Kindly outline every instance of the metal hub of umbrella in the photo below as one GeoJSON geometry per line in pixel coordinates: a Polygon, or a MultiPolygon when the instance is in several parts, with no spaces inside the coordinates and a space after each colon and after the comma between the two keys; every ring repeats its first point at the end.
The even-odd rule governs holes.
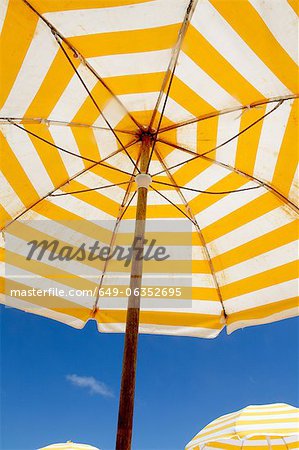
{"type": "MultiPolygon", "coordinates": [[[[7,0],[1,5],[2,57],[6,72],[3,78],[0,115],[2,159],[2,229],[6,242],[6,282],[2,284],[3,303],[80,328],[90,319],[96,320],[100,332],[126,332],[117,446],[117,450],[129,450],[131,443],[138,332],[210,338],[216,337],[225,326],[229,333],[240,328],[272,322],[297,315],[297,192],[298,186],[296,132],[298,121],[297,46],[296,3],[284,1],[273,4],[257,0],[234,2],[227,1],[163,0],[150,1],[124,0],[101,1],[89,0],[67,1],[7,0]],[[166,308],[155,298],[140,296],[138,289],[146,284],[136,254],[144,248],[145,220],[161,224],[173,220],[166,232],[180,242],[179,222],[186,221],[190,224],[192,251],[186,263],[190,263],[191,300],[185,305],[170,297],[166,308]],[[141,238],[132,258],[129,302],[123,294],[116,303],[106,294],[100,295],[114,269],[109,261],[99,268],[85,261],[67,267],[47,261],[28,260],[23,248],[34,239],[49,241],[58,237],[63,244],[78,247],[81,239],[104,237],[111,252],[118,238],[122,224],[136,218],[135,237],[141,238]],[[86,298],[54,294],[55,290],[90,289],[94,294],[86,298]],[[30,288],[45,289],[51,281],[52,292],[42,297],[22,294],[30,288]],[[103,228],[96,221],[113,222],[103,237],[103,228]]],[[[169,263],[165,272],[172,287],[181,281],[177,270],[169,263]]]]}

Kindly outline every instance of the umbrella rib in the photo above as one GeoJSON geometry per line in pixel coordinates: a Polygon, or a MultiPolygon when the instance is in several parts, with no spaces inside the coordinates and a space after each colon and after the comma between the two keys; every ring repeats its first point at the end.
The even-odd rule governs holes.
{"type": "MultiPolygon", "coordinates": [[[[106,131],[112,131],[107,127],[102,127],[94,125],[76,122],[68,122],[59,120],[55,120],[44,118],[37,118],[15,117],[0,117],[0,123],[4,123],[4,124],[8,123],[13,124],[11,123],[34,124],[44,124],[47,126],[51,125],[72,127],[87,128],[106,131]]],[[[136,136],[136,131],[124,130],[115,128],[114,130],[119,133],[128,134],[136,136]]]]}
{"type": "MultiPolygon", "coordinates": [[[[93,164],[88,167],[83,169],[67,180],[62,182],[62,183],[44,196],[35,202],[20,213],[9,222],[5,226],[0,229],[1,232],[3,232],[13,223],[37,205],[44,200],[46,200],[49,196],[69,183],[93,168],[98,165],[111,169],[117,169],[111,166],[101,163],[118,153],[122,151],[122,147],[98,162],[94,162],[93,164]]],[[[134,145],[137,141],[135,140],[128,144],[128,146],[134,145]]],[[[132,176],[132,174],[124,172],[126,174],[132,176]]]]}
{"type": "Polygon", "coordinates": [[[232,112],[248,110],[260,107],[261,106],[281,101],[293,100],[299,98],[299,94],[294,94],[290,95],[271,98],[266,100],[261,100],[253,102],[248,105],[243,105],[225,109],[220,111],[216,111],[200,116],[178,123],[160,129],[159,134],[175,129],[195,123],[206,120],[212,118],[227,114],[232,112]]]}
{"type": "MultiPolygon", "coordinates": [[[[137,191],[134,192],[131,198],[127,204],[126,203],[129,197],[131,190],[132,184],[136,174],[135,170],[131,175],[123,200],[119,209],[118,217],[116,219],[109,246],[109,254],[111,254],[112,247],[115,241],[116,236],[119,225],[127,210],[133,200],[135,196],[137,191]]],[[[109,258],[107,258],[104,265],[103,272],[100,278],[96,296],[96,300],[90,317],[94,318],[96,313],[99,300],[99,293],[103,283],[105,275],[106,275],[108,266],[109,258]]],[[[137,165],[141,156],[141,149],[138,156],[136,161],[137,165]]]]}
{"type": "Polygon", "coordinates": [[[55,34],[60,37],[60,38],[72,51],[80,60],[84,65],[98,80],[111,95],[119,104],[134,123],[142,131],[142,127],[127,109],[116,94],[113,93],[113,92],[96,71],[88,62],[84,57],[55,27],[26,0],[22,0],[41,20],[49,27],[53,34],[55,34]]]}
{"type": "Polygon", "coordinates": [[[158,181],[153,180],[152,182],[155,183],[181,189],[199,193],[216,195],[220,195],[234,193],[257,189],[263,187],[261,185],[246,188],[242,188],[234,190],[222,191],[209,191],[196,189],[183,186],[179,185],[176,185],[164,182],[158,181]]]}
{"type": "Polygon", "coordinates": [[[155,133],[150,154],[147,165],[146,172],[148,171],[155,147],[158,135],[163,118],[167,102],[174,77],[175,71],[177,64],[181,48],[188,26],[197,3],[197,0],[190,0],[189,4],[187,8],[183,23],[180,29],[176,45],[173,52],[167,71],[164,78],[157,102],[155,106],[149,126],[150,130],[152,126],[166,86],[169,78],[169,81],[163,105],[159,119],[157,129],[155,133]]]}
{"type": "Polygon", "coordinates": [[[94,97],[87,86],[85,82],[81,76],[64,48],[62,43],[56,33],[53,32],[55,38],[62,51],[75,72],[81,83],[85,89],[92,101],[98,111],[103,118],[111,132],[112,132],[114,136],[118,142],[123,148],[123,149],[133,165],[136,170],[139,171],[139,170],[136,164],[131,156],[126,149],[124,145],[111,125],[96,101],[94,97]]]}
{"type": "Polygon", "coordinates": [[[201,243],[203,247],[210,270],[218,296],[223,312],[225,320],[227,316],[219,284],[217,278],[214,266],[205,238],[196,218],[192,212],[192,210],[188,202],[176,182],[173,176],[170,172],[159,152],[156,149],[155,152],[161,164],[165,169],[167,175],[169,179],[170,179],[182,200],[188,213],[191,217],[201,243]]]}
{"type": "MultiPolygon", "coordinates": [[[[205,155],[197,155],[197,156],[177,165],[169,167],[168,170],[169,170],[187,163],[195,159],[200,158],[204,159],[214,164],[218,165],[249,179],[257,183],[279,198],[283,203],[287,205],[298,214],[299,212],[299,208],[290,200],[271,185],[239,169],[234,167],[227,164],[211,158],[205,155]]],[[[164,140],[163,139],[163,143],[172,147],[188,152],[188,150],[164,140]]],[[[154,177],[166,171],[164,170],[154,174],[150,176],[154,177]]]]}
{"type": "Polygon", "coordinates": [[[130,183],[130,181],[126,181],[124,182],[113,184],[91,188],[80,190],[78,190],[67,192],[55,194],[50,194],[51,197],[55,197],[69,195],[74,194],[83,193],[100,190],[112,187],[120,186],[126,184],[130,183]]]}
{"type": "MultiPolygon", "coordinates": [[[[258,123],[266,117],[268,116],[281,106],[284,100],[280,100],[271,110],[256,120],[239,132],[227,140],[207,151],[203,153],[199,154],[191,151],[179,145],[173,144],[163,139],[159,139],[159,141],[167,145],[171,146],[175,148],[195,155],[195,157],[172,166],[168,168],[170,170],[180,166],[189,162],[195,159],[199,158],[220,148],[224,146],[240,136],[258,123]]],[[[165,169],[152,175],[155,176],[165,172],[165,169]]]]}
{"type": "Polygon", "coordinates": [[[189,219],[191,223],[195,226],[195,223],[191,217],[186,213],[178,206],[163,194],[152,186],[151,184],[150,187],[150,188],[158,194],[170,204],[176,208],[179,211],[188,219],[189,219]]]}
{"type": "Polygon", "coordinates": [[[149,126],[150,129],[153,124],[160,105],[165,88],[170,77],[170,84],[171,84],[177,62],[182,45],[188,26],[197,3],[197,0],[190,0],[185,14],[184,19],[180,28],[175,46],[173,50],[172,54],[167,70],[165,74],[159,94],[156,104],[153,111],[149,126]]]}
{"type": "MultiPolygon", "coordinates": [[[[127,175],[131,175],[131,173],[122,170],[116,167],[110,166],[101,163],[104,161],[115,155],[117,153],[122,152],[124,148],[119,149],[115,152],[114,152],[107,157],[100,161],[96,161],[92,159],[77,154],[57,145],[38,135],[11,121],[9,122],[26,133],[35,137],[38,139],[63,152],[71,155],[86,161],[102,165],[105,167],[107,167],[125,174],[127,175]]],[[[126,146],[128,148],[138,142],[139,139],[136,139],[130,143],[126,146]]]]}

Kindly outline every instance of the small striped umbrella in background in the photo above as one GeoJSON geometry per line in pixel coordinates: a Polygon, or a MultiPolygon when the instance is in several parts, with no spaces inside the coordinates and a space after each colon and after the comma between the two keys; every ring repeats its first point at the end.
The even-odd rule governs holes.
{"type": "MultiPolygon", "coordinates": [[[[229,332],[245,327],[293,317],[298,314],[297,255],[298,180],[296,147],[298,122],[297,43],[298,19],[296,2],[292,0],[242,0],[238,1],[206,0],[79,0],[72,2],[65,0],[3,0],[0,17],[2,67],[6,69],[1,79],[0,108],[2,183],[1,197],[2,230],[11,245],[6,248],[6,287],[2,285],[4,304],[81,328],[91,319],[96,321],[100,332],[125,332],[132,340],[125,343],[124,368],[129,368],[121,392],[131,393],[120,407],[118,450],[130,449],[138,332],[213,338],[224,328],[229,332]],[[63,244],[74,247],[100,236],[102,231],[96,221],[111,221],[114,225],[106,230],[107,243],[112,249],[123,223],[137,217],[143,224],[146,216],[149,225],[174,220],[175,226],[168,226],[168,235],[177,233],[176,242],[182,241],[177,229],[182,217],[191,225],[192,253],[186,262],[191,264],[192,298],[161,298],[133,295],[128,306],[125,288],[129,286],[130,280],[118,284],[120,294],[113,299],[106,294],[99,296],[99,288],[106,288],[113,270],[110,263],[93,267],[88,259],[63,267],[50,261],[27,260],[24,249],[31,239],[51,241],[58,236],[63,244]],[[22,296],[29,288],[44,289],[50,285],[65,295],[22,296]],[[70,289],[87,289],[95,293],[87,297],[67,295],[70,289]],[[150,188],[133,183],[138,172],[144,172],[150,188]]],[[[181,282],[180,271],[169,264],[163,281],[155,279],[156,286],[170,288],[181,282]]],[[[143,286],[153,288],[144,277],[143,286]]]]}
{"type": "Polygon", "coordinates": [[[210,450],[214,449],[225,450],[232,450],[236,449],[243,450],[255,449],[262,450],[292,450],[299,449],[299,409],[286,404],[281,403],[279,404],[257,405],[252,405],[233,413],[225,415],[213,421],[200,431],[186,446],[184,450],[210,450]]]}
{"type": "Polygon", "coordinates": [[[51,444],[45,447],[44,447],[37,450],[101,450],[98,448],[87,444],[75,443],[71,441],[66,441],[68,442],[64,443],[51,444]]]}

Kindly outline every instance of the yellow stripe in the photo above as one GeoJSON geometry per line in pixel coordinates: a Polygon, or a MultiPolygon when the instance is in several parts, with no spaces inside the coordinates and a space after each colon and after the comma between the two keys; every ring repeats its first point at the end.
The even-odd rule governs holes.
{"type": "MultiPolygon", "coordinates": [[[[260,136],[264,121],[262,120],[259,122],[250,129],[238,137],[237,144],[236,161],[235,166],[240,170],[248,174],[253,175],[257,152],[258,149],[260,136]]],[[[257,108],[247,109],[242,113],[240,127],[240,131],[246,128],[264,115],[266,111],[266,105],[257,108]]]]}
{"type": "Polygon", "coordinates": [[[297,99],[293,105],[285,132],[283,140],[278,157],[272,181],[273,185],[278,187],[280,191],[287,197],[294,178],[294,177],[298,161],[298,105],[299,103],[297,99]]]}
{"type": "Polygon", "coordinates": [[[132,5],[141,3],[145,3],[152,0],[78,0],[74,1],[64,0],[43,0],[41,3],[40,0],[33,0],[30,2],[41,14],[49,12],[62,11],[99,8],[114,7],[128,5],[132,5]]]}
{"type": "Polygon", "coordinates": [[[179,30],[180,24],[173,24],[168,26],[145,29],[111,32],[99,34],[93,34],[82,36],[69,37],[69,42],[83,54],[85,58],[97,57],[101,56],[133,53],[162,50],[171,48],[174,44],[179,30]]]}
{"type": "Polygon", "coordinates": [[[235,30],[238,34],[254,52],[280,80],[292,93],[297,93],[298,89],[298,74],[296,65],[292,60],[284,49],[279,44],[256,11],[247,0],[240,2],[229,0],[224,1],[210,0],[214,6],[225,19],[235,30]]]}
{"type": "MultiPolygon", "coordinates": [[[[187,327],[200,327],[212,329],[221,329],[222,327],[219,321],[219,317],[214,315],[209,315],[189,313],[178,313],[174,311],[168,312],[146,311],[140,310],[140,323],[144,324],[163,325],[187,327]]],[[[97,311],[95,318],[100,323],[125,323],[126,319],[126,311],[100,309],[102,310],[97,311]]]]}
{"type": "Polygon", "coordinates": [[[14,0],[9,2],[6,16],[1,35],[1,45],[0,49],[1,59],[1,65],[5,70],[2,75],[1,79],[0,102],[0,107],[2,107],[14,83],[19,72],[34,34],[38,19],[22,1],[14,0]]]}
{"type": "Polygon", "coordinates": [[[251,103],[255,99],[260,99],[264,96],[256,89],[239,73],[230,64],[221,54],[217,52],[209,42],[191,25],[189,26],[182,49],[186,54],[227,92],[242,104],[245,105],[251,103]]]}
{"type": "MultiPolygon", "coordinates": [[[[213,263],[216,271],[222,270],[250,259],[296,240],[298,236],[298,224],[296,220],[290,223],[250,241],[246,241],[241,245],[213,258],[213,263]]],[[[246,238],[244,235],[244,241],[246,238]]]]}
{"type": "MultiPolygon", "coordinates": [[[[36,117],[46,118],[49,117],[51,112],[54,108],[75,73],[73,69],[67,61],[65,56],[60,48],[59,48],[43,81],[39,89],[27,110],[25,116],[29,118],[36,117]]],[[[72,58],[72,61],[76,68],[78,67],[80,63],[78,59],[72,58]]],[[[68,50],[66,46],[66,50],[68,50]]]]}
{"type": "Polygon", "coordinates": [[[296,279],[298,275],[298,263],[299,262],[295,261],[290,263],[276,267],[273,269],[265,271],[253,276],[248,277],[239,281],[228,284],[221,286],[221,293],[224,301],[233,298],[249,293],[253,293],[258,290],[291,280],[296,279]]]}
{"type": "Polygon", "coordinates": [[[229,325],[239,321],[247,320],[262,319],[275,314],[282,313],[282,318],[284,317],[283,312],[294,308],[298,308],[298,297],[294,297],[288,299],[279,301],[265,305],[234,313],[231,313],[227,318],[227,324],[229,325]]]}

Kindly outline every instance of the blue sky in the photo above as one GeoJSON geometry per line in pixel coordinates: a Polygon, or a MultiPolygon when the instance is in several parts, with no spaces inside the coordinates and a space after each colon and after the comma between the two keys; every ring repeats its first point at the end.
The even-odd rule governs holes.
{"type": "MultiPolygon", "coordinates": [[[[250,404],[285,402],[298,406],[299,399],[298,384],[299,369],[298,362],[299,327],[297,318],[272,324],[240,330],[229,336],[224,333],[214,340],[160,336],[140,336],[139,349],[133,450],[182,450],[193,435],[214,418],[250,404]]],[[[1,308],[2,317],[1,350],[1,401],[2,450],[34,450],[47,444],[69,440],[93,444],[104,450],[114,449],[123,343],[123,335],[98,333],[94,323],[90,322],[83,330],[76,330],[56,322],[11,309],[1,308]]]]}

